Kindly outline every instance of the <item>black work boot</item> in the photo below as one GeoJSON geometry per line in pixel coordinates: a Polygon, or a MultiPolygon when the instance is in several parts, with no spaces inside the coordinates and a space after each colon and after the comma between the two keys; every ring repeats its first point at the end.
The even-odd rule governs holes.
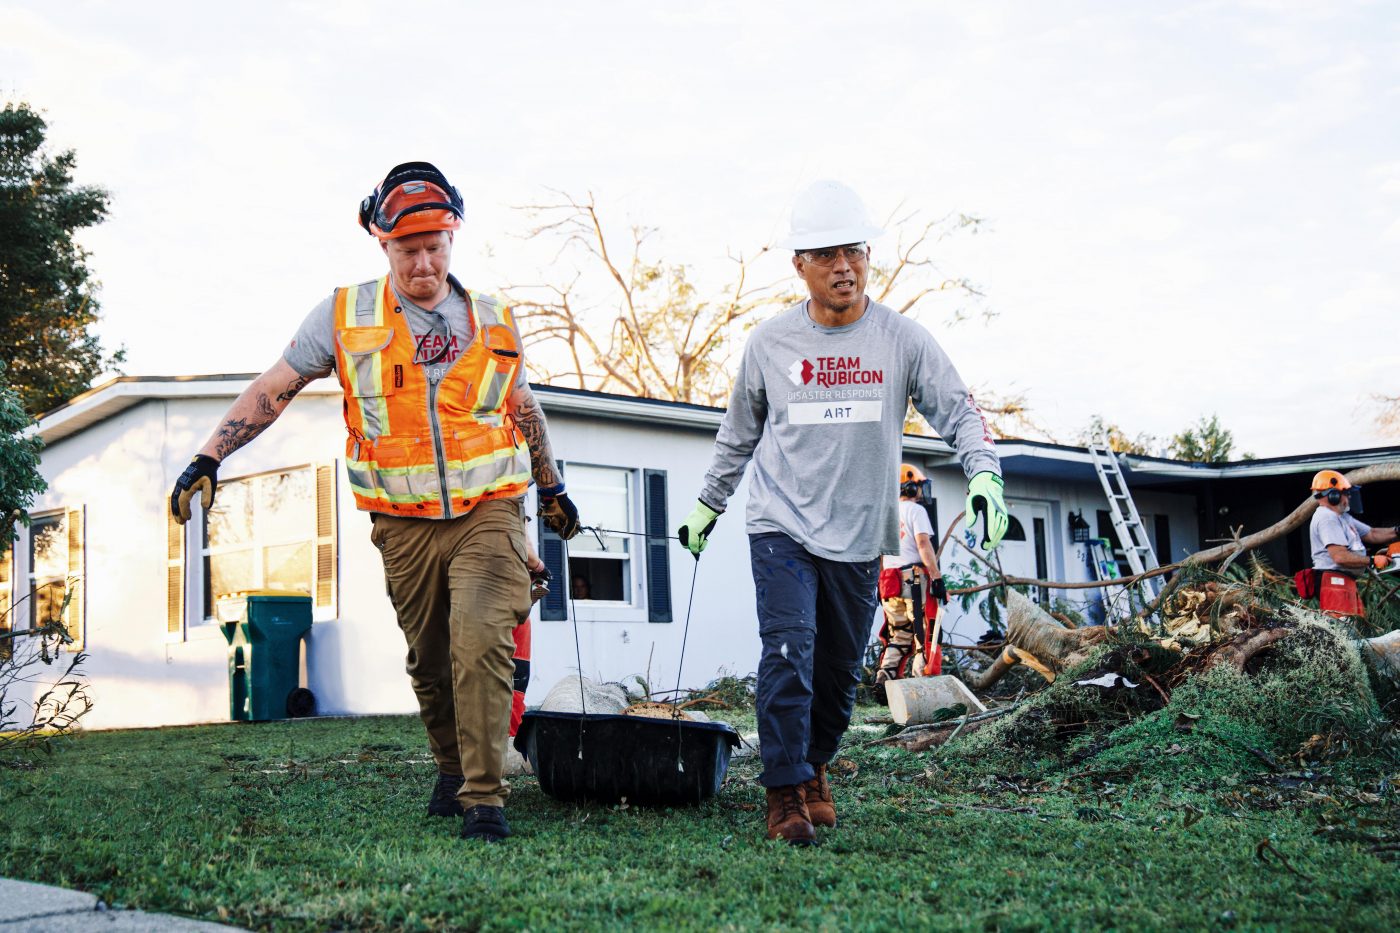
{"type": "Polygon", "coordinates": [[[481,804],[466,809],[460,836],[465,839],[480,839],[490,843],[499,842],[512,834],[506,820],[503,807],[481,804]]]}
{"type": "Polygon", "coordinates": [[[452,775],[439,772],[428,806],[429,816],[453,817],[463,815],[464,809],[456,797],[464,781],[463,775],[452,775]]]}

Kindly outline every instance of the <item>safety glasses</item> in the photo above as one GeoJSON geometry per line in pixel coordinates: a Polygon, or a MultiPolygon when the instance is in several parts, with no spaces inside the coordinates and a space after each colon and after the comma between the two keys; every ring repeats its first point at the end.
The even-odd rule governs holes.
{"type": "Polygon", "coordinates": [[[869,249],[867,243],[857,243],[834,247],[802,251],[797,254],[805,261],[824,267],[833,266],[839,257],[844,257],[850,264],[856,264],[867,259],[869,255],[869,249]]]}

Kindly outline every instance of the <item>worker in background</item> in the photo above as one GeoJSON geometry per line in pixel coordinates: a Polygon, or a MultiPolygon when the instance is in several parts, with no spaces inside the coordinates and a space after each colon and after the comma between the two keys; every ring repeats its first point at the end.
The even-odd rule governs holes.
{"type": "Polygon", "coordinates": [[[526,380],[522,342],[510,311],[488,295],[466,290],[449,272],[454,236],[463,218],[462,197],[437,169],[424,161],[398,165],[360,205],[360,225],[377,239],[389,266],[383,278],[337,289],[311,312],[277,362],[248,386],[175,484],[169,504],[179,522],[189,521],[191,499],[198,492],[206,510],[212,505],[221,462],[268,428],[307,383],[335,372],[344,392],[347,474],[357,507],[371,514],[371,540],[382,556],[389,595],[407,642],[407,668],[439,774],[427,810],[435,816],[463,816],[461,836],[495,842],[511,834],[503,809],[508,789],[503,773],[513,691],[529,641],[517,646],[518,624],[529,616],[532,571],[544,570],[527,547],[523,497],[532,478],[538,487],[539,515],[565,540],[577,534],[580,522],[555,465],[543,413],[526,380]]]}
{"type": "Polygon", "coordinates": [[[1390,563],[1386,554],[1367,557],[1366,547],[1392,544],[1400,538],[1400,527],[1373,528],[1357,519],[1352,512],[1360,512],[1360,487],[1352,485],[1338,470],[1322,470],[1313,477],[1311,489],[1319,504],[1312,516],[1310,526],[1310,542],[1314,570],[1320,572],[1313,577],[1322,612],[1339,616],[1364,616],[1364,611],[1354,579],[1373,565],[1382,570],[1390,563]]]}
{"type": "Polygon", "coordinates": [[[899,495],[898,514],[899,550],[897,554],[884,556],[879,585],[885,620],[879,635],[883,648],[875,678],[875,693],[885,703],[885,682],[907,676],[931,676],[941,673],[937,613],[937,604],[947,602],[947,590],[937,563],[934,541],[935,531],[922,501],[928,487],[927,479],[921,471],[909,464],[899,466],[899,495]]]}
{"type": "Polygon", "coordinates": [[[779,247],[793,250],[792,264],[810,297],[757,326],[747,343],[698,502],[679,530],[680,540],[697,558],[750,462],[747,527],[761,643],[756,699],[769,837],[807,846],[816,839],[813,825],[834,826],[837,820],[826,771],[852,715],[861,662],[877,607],[879,556],[899,550],[895,486],[906,406],[911,402],[955,449],[969,479],[968,524],[985,515],[983,546],[995,548],[1008,526],[999,463],[985,420],[945,353],[925,328],[864,294],[870,267],[868,240],[880,234],[856,193],[842,183],[817,182],[800,195],[792,212],[791,235],[779,247]]]}

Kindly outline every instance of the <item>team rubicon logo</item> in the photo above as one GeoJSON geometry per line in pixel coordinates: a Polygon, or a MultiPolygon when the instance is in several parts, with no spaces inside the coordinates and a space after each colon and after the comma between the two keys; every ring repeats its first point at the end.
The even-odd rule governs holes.
{"type": "Polygon", "coordinates": [[[884,380],[883,369],[862,369],[860,357],[819,357],[812,360],[798,359],[787,370],[790,379],[794,385],[801,386],[814,383],[819,387],[829,387],[870,384],[882,384],[884,380]]]}
{"type": "Polygon", "coordinates": [[[814,370],[812,363],[804,359],[796,360],[789,368],[788,371],[789,377],[793,384],[799,386],[805,385],[811,380],[814,370]]]}

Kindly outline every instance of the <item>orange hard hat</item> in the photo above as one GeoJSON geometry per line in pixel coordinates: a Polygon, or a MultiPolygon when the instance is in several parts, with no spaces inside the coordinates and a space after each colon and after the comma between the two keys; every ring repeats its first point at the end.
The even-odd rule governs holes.
{"type": "Polygon", "coordinates": [[[901,484],[912,482],[923,482],[926,478],[923,472],[911,464],[907,463],[901,463],[899,467],[898,482],[901,484]]]}
{"type": "Polygon", "coordinates": [[[420,233],[439,231],[453,231],[460,228],[463,215],[463,201],[460,194],[434,166],[426,162],[411,162],[395,166],[376,189],[360,203],[359,220],[362,227],[381,240],[394,239],[420,233]]]}
{"type": "Polygon", "coordinates": [[[1311,489],[1314,494],[1321,494],[1333,490],[1345,491],[1352,488],[1352,484],[1339,471],[1327,469],[1317,472],[1312,480],[1311,489]]]}

